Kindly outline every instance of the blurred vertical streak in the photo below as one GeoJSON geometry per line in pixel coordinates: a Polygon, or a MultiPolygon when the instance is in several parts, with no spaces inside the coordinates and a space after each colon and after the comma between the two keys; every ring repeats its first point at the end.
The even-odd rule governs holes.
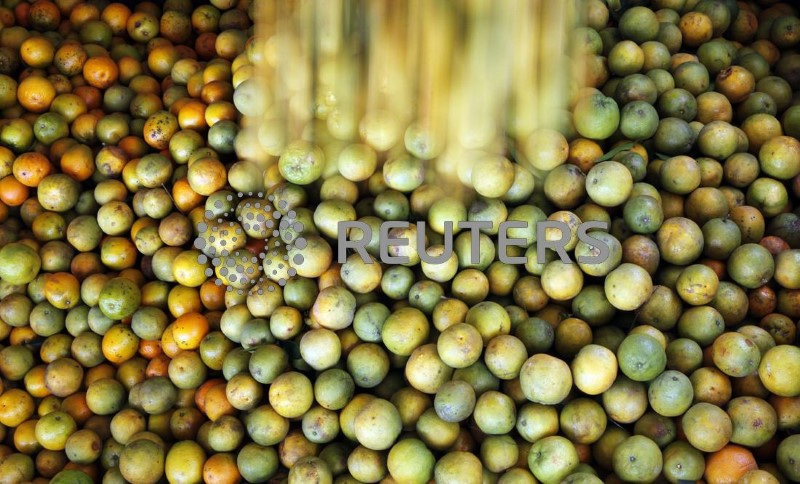
{"type": "Polygon", "coordinates": [[[489,154],[519,158],[519,147],[535,130],[550,128],[566,131],[565,114],[580,77],[580,57],[571,53],[570,34],[576,23],[580,0],[265,0],[258,16],[257,34],[265,48],[259,71],[266,83],[264,90],[271,98],[257,137],[264,151],[275,158],[289,141],[304,138],[321,146],[333,158],[346,143],[365,143],[374,149],[381,160],[404,153],[429,161],[433,181],[454,190],[470,187],[471,164],[489,154]]]}

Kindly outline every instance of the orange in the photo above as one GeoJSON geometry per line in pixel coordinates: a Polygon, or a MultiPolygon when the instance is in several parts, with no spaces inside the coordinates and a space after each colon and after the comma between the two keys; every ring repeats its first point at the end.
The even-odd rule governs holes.
{"type": "Polygon", "coordinates": [[[242,478],[237,467],[236,458],[233,454],[227,453],[221,453],[212,455],[208,458],[203,466],[203,481],[209,484],[236,484],[241,482],[242,478]]]}
{"type": "Polygon", "coordinates": [[[98,20],[100,17],[100,13],[98,7],[90,3],[84,3],[82,2],[74,7],[70,13],[69,20],[75,30],[88,21],[93,20],[98,20]]]}
{"type": "Polygon", "coordinates": [[[204,307],[209,310],[225,310],[225,296],[226,290],[224,286],[216,284],[213,279],[209,279],[200,286],[200,297],[204,307]]]}
{"type": "Polygon", "coordinates": [[[89,85],[99,89],[106,89],[115,83],[119,76],[119,68],[112,58],[108,57],[92,57],[85,62],[83,68],[83,76],[89,85]]]}
{"type": "Polygon", "coordinates": [[[747,449],[741,446],[731,444],[726,446],[710,455],[706,458],[705,478],[708,484],[736,484],[743,475],[752,470],[758,469],[758,466],[752,453],[747,449]]]}
{"type": "Polygon", "coordinates": [[[80,43],[73,41],[68,41],[61,44],[56,51],[53,61],[58,71],[67,76],[73,76],[79,74],[83,71],[83,65],[89,56],[80,43]]]}
{"type": "Polygon", "coordinates": [[[9,427],[16,427],[33,415],[35,407],[33,397],[22,389],[10,388],[0,395],[0,424],[9,427]]]}
{"type": "Polygon", "coordinates": [[[236,410],[227,399],[226,392],[227,384],[221,383],[209,388],[205,394],[204,404],[205,412],[209,419],[215,421],[221,417],[227,415],[233,415],[236,410]]]}
{"type": "Polygon", "coordinates": [[[21,205],[28,197],[29,189],[12,175],[8,175],[0,180],[0,200],[7,205],[13,207],[21,205]]]}
{"type": "Polygon", "coordinates": [[[178,347],[174,338],[173,331],[174,324],[171,324],[166,327],[162,333],[161,340],[160,342],[163,354],[171,358],[178,354],[182,350],[178,347]]]}
{"type": "Polygon", "coordinates": [[[202,311],[202,303],[200,299],[199,292],[196,288],[192,288],[180,285],[177,285],[170,290],[167,303],[170,314],[177,318],[184,314],[202,311]]]}
{"type": "Polygon", "coordinates": [[[107,360],[116,364],[120,364],[132,358],[138,352],[139,339],[128,325],[119,324],[110,328],[103,337],[102,342],[102,351],[107,360]]]}
{"type": "Polygon", "coordinates": [[[41,31],[56,30],[61,20],[61,12],[56,4],[48,0],[36,0],[30,7],[28,14],[28,20],[30,25],[33,29],[41,31]]]}
{"type": "Polygon", "coordinates": [[[13,438],[14,445],[17,450],[25,454],[33,454],[40,450],[41,446],[36,439],[35,428],[38,421],[39,420],[34,419],[28,420],[19,425],[14,431],[13,438]]]}
{"type": "Polygon", "coordinates": [[[578,166],[582,172],[587,173],[598,159],[603,155],[603,148],[595,141],[583,138],[578,138],[569,143],[569,152],[567,162],[578,166]]]}
{"type": "Polygon", "coordinates": [[[126,32],[128,18],[131,14],[131,10],[127,6],[122,3],[115,2],[110,4],[105,7],[100,15],[101,20],[111,27],[112,33],[115,35],[119,35],[126,32]]]}
{"type": "Polygon", "coordinates": [[[678,26],[681,31],[683,37],[683,41],[686,46],[692,47],[696,47],[706,42],[712,38],[713,32],[713,27],[711,19],[706,14],[699,12],[693,11],[687,13],[681,17],[678,26]]]}
{"type": "Polygon", "coordinates": [[[146,368],[146,374],[147,378],[152,378],[160,376],[164,377],[168,377],[168,370],[170,359],[166,354],[160,354],[149,361],[146,368]]]}
{"type": "Polygon", "coordinates": [[[160,341],[146,340],[141,340],[139,346],[138,353],[143,357],[150,360],[154,358],[163,354],[160,341]]]}
{"type": "Polygon", "coordinates": [[[739,66],[733,66],[724,69],[716,76],[715,89],[723,94],[733,103],[737,103],[745,99],[748,95],[754,91],[755,85],[755,79],[752,73],[743,67],[739,66]]]}
{"type": "Polygon", "coordinates": [[[180,58],[179,52],[171,45],[164,45],[155,48],[148,54],[147,62],[150,72],[160,78],[163,78],[169,75],[174,65],[180,58]]]}
{"type": "Polygon", "coordinates": [[[196,312],[185,314],[177,318],[172,326],[173,337],[177,345],[180,349],[189,350],[198,348],[202,340],[209,331],[209,321],[204,315],[196,312]]]}
{"type": "Polygon", "coordinates": [[[59,273],[46,274],[45,279],[44,290],[45,296],[50,304],[59,309],[70,309],[76,306],[81,302],[80,297],[80,284],[77,278],[73,274],[66,272],[57,272],[59,273]]]}
{"type": "Polygon", "coordinates": [[[182,129],[193,129],[199,131],[205,130],[208,126],[205,119],[206,105],[200,101],[192,100],[182,105],[178,113],[178,120],[179,124],[182,129]]]}
{"type": "Polygon", "coordinates": [[[15,159],[12,169],[14,176],[23,184],[29,187],[37,187],[42,179],[52,172],[52,166],[48,158],[43,154],[36,152],[28,152],[20,155],[15,159]]]}
{"type": "Polygon", "coordinates": [[[174,133],[178,131],[179,126],[177,117],[166,111],[161,111],[154,114],[148,118],[144,125],[143,134],[145,141],[152,147],[159,150],[166,149],[169,145],[169,141],[174,133]]]}
{"type": "Polygon", "coordinates": [[[21,106],[27,110],[36,113],[41,113],[47,111],[56,95],[56,91],[51,81],[44,77],[36,75],[27,77],[20,82],[17,90],[18,100],[21,106]]]}
{"type": "Polygon", "coordinates": [[[60,159],[60,167],[62,172],[70,176],[77,181],[84,181],[90,178],[95,173],[95,163],[94,156],[90,147],[83,144],[75,144],[64,152],[60,159]]]}
{"type": "Polygon", "coordinates": [[[44,398],[52,393],[47,389],[45,379],[46,365],[38,365],[30,370],[24,377],[25,390],[32,396],[36,398],[44,398]]]}
{"type": "Polygon", "coordinates": [[[80,425],[84,424],[93,414],[89,408],[86,399],[86,394],[83,392],[77,392],[65,398],[62,402],[61,409],[72,417],[80,425]]]}
{"type": "Polygon", "coordinates": [[[20,58],[28,65],[35,68],[46,68],[53,62],[55,51],[53,45],[47,38],[39,36],[34,36],[25,40],[20,47],[20,58]]]}
{"type": "Polygon", "coordinates": [[[208,126],[212,126],[220,121],[229,120],[236,120],[237,115],[237,111],[234,105],[227,101],[219,101],[210,103],[206,108],[204,113],[205,121],[208,126]]]}
{"type": "Polygon", "coordinates": [[[194,399],[195,406],[202,412],[205,413],[205,399],[208,392],[211,388],[218,385],[223,384],[227,387],[225,379],[219,378],[213,378],[206,381],[202,384],[195,390],[194,399]]]}
{"type": "Polygon", "coordinates": [[[173,183],[172,190],[172,195],[176,208],[183,212],[188,212],[197,207],[204,202],[204,197],[200,195],[192,190],[187,179],[186,178],[182,178],[173,183]]]}

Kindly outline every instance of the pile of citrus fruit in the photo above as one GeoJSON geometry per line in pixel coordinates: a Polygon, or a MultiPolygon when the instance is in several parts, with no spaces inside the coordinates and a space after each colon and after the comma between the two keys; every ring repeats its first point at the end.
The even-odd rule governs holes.
{"type": "MultiPolygon", "coordinates": [[[[715,0],[581,1],[585,25],[571,33],[584,87],[574,90],[564,126],[534,131],[505,155],[472,152],[458,177],[470,193],[461,197],[437,184],[432,167],[437,153],[412,126],[389,147],[378,123],[363,123],[359,139],[337,139],[327,130],[322,107],[307,139],[285,140],[276,155],[244,160],[244,153],[269,153],[278,137],[269,125],[247,138],[245,128],[256,123],[257,63],[272,47],[253,34],[258,0],[175,0],[114,3],[103,0],[1,0],[0,16],[0,483],[212,483],[527,483],[666,482],[751,483],[800,482],[800,20],[795,2],[715,0]],[[373,228],[365,252],[338,261],[338,224],[356,220],[373,228]],[[424,235],[412,225],[389,232],[410,242],[390,249],[390,256],[408,256],[407,264],[381,264],[381,224],[386,221],[427,221],[424,235]],[[577,235],[584,222],[603,222],[608,228],[589,232],[609,248],[608,258],[586,263],[598,250],[577,235]],[[523,265],[500,261],[499,237],[518,239],[508,254],[526,259],[523,265]],[[445,234],[447,222],[485,221],[489,228],[445,234]],[[549,248],[537,259],[540,244],[564,238],[569,263],[549,248]],[[445,254],[450,243],[454,252],[443,264],[422,261],[418,253],[445,254]],[[536,232],[537,222],[562,221],[569,230],[536,232]],[[505,220],[528,224],[497,234],[505,220]]],[[[366,231],[353,228],[347,236],[359,240],[366,231]]]]}

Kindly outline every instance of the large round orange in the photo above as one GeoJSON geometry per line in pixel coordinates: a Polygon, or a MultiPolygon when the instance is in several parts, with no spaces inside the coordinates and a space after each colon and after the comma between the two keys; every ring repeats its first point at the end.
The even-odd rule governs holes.
{"type": "Polygon", "coordinates": [[[0,201],[11,207],[20,206],[28,197],[29,191],[28,187],[23,184],[12,175],[8,175],[0,180],[0,201]]]}
{"type": "Polygon", "coordinates": [[[212,455],[208,458],[203,466],[203,479],[205,483],[222,484],[236,484],[241,482],[242,478],[239,472],[235,455],[230,453],[220,453],[212,455]]]}
{"type": "Polygon", "coordinates": [[[178,120],[179,124],[182,129],[193,129],[199,131],[205,130],[208,126],[206,123],[205,117],[206,105],[202,102],[198,100],[192,100],[182,105],[178,113],[178,120]]]}
{"type": "Polygon", "coordinates": [[[198,288],[177,285],[172,288],[168,294],[168,298],[167,303],[170,314],[177,318],[184,314],[203,311],[198,288]]]}
{"type": "Polygon", "coordinates": [[[176,49],[171,45],[162,45],[151,50],[148,56],[147,61],[148,67],[153,74],[160,78],[164,78],[169,75],[175,63],[180,59],[180,55],[176,49]]]}
{"type": "Polygon", "coordinates": [[[38,421],[37,419],[32,419],[24,422],[14,429],[13,438],[14,447],[20,452],[24,454],[34,454],[42,448],[35,436],[35,427],[38,421]]]}
{"type": "Polygon", "coordinates": [[[90,58],[84,63],[83,70],[83,76],[89,85],[101,89],[106,89],[116,82],[119,76],[119,69],[115,61],[111,57],[100,56],[90,58]]]}
{"type": "Polygon", "coordinates": [[[205,121],[208,126],[212,126],[220,121],[229,120],[235,121],[237,116],[237,111],[234,104],[226,101],[217,101],[219,102],[214,102],[207,106],[205,110],[205,121]]]}
{"type": "Polygon", "coordinates": [[[77,278],[73,274],[66,272],[58,272],[45,274],[44,293],[46,298],[49,303],[55,307],[62,310],[70,309],[76,306],[81,302],[80,297],[80,284],[77,278]]]}
{"type": "Polygon", "coordinates": [[[178,348],[186,350],[195,349],[199,347],[201,341],[209,331],[209,323],[207,318],[200,313],[195,312],[185,314],[177,318],[173,325],[173,336],[178,348]]]}
{"type": "Polygon", "coordinates": [[[28,19],[30,26],[36,30],[43,31],[54,30],[58,27],[61,20],[61,12],[56,4],[48,0],[36,0],[31,6],[28,12],[28,19]]]}
{"type": "Polygon", "coordinates": [[[119,324],[110,328],[103,337],[102,342],[102,351],[107,360],[118,365],[134,357],[138,351],[139,339],[129,326],[123,324],[119,324]]]}
{"type": "Polygon", "coordinates": [[[116,2],[110,4],[104,8],[100,16],[101,20],[110,26],[113,34],[118,35],[126,31],[128,18],[131,14],[131,10],[125,5],[121,3],[116,2]]]}
{"type": "Polygon", "coordinates": [[[53,62],[55,51],[54,47],[51,41],[44,37],[40,36],[33,36],[25,40],[20,47],[20,56],[24,63],[35,68],[46,68],[53,62]]]}
{"type": "Polygon", "coordinates": [[[51,174],[53,168],[48,158],[43,154],[36,152],[28,152],[20,155],[16,158],[13,164],[12,169],[14,175],[20,182],[28,187],[37,187],[42,179],[51,174]]]}
{"type": "Polygon", "coordinates": [[[12,388],[6,390],[0,397],[0,424],[9,427],[15,427],[22,423],[33,415],[35,408],[35,403],[33,397],[23,390],[16,388],[12,388]]]}
{"type": "Polygon", "coordinates": [[[83,144],[76,144],[66,150],[61,157],[60,162],[61,171],[67,174],[77,181],[84,181],[91,177],[95,171],[95,160],[91,148],[83,144]]]}
{"type": "Polygon", "coordinates": [[[29,111],[36,113],[41,113],[47,111],[56,95],[56,91],[51,81],[43,76],[33,75],[27,77],[19,83],[17,94],[20,105],[29,111]]]}
{"type": "Polygon", "coordinates": [[[759,468],[752,453],[747,449],[741,446],[729,444],[706,458],[705,479],[710,484],[736,484],[742,476],[749,471],[759,468]]]}
{"type": "Polygon", "coordinates": [[[88,57],[87,53],[79,42],[73,41],[66,41],[59,46],[54,55],[54,63],[57,69],[64,75],[73,76],[81,73],[84,64],[88,57]]]}
{"type": "Polygon", "coordinates": [[[170,139],[174,133],[178,131],[179,127],[177,117],[166,111],[159,111],[148,118],[145,123],[143,129],[143,135],[146,142],[152,147],[159,150],[168,148],[170,139]]]}
{"type": "Polygon", "coordinates": [[[26,391],[32,396],[36,398],[43,398],[51,394],[46,385],[45,376],[46,365],[42,364],[35,367],[28,371],[24,377],[24,383],[26,391]]]}
{"type": "Polygon", "coordinates": [[[186,178],[181,178],[174,183],[172,189],[172,194],[175,205],[181,212],[188,212],[197,207],[204,201],[204,197],[203,197],[192,190],[186,178]]]}

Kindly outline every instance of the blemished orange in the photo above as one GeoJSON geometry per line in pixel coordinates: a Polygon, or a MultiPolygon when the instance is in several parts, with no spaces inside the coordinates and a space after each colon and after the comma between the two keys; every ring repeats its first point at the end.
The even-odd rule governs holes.
{"type": "Polygon", "coordinates": [[[16,179],[28,187],[37,187],[40,181],[52,172],[53,168],[51,162],[44,154],[36,152],[27,152],[19,155],[15,160],[12,167],[13,173],[16,179]]]}

